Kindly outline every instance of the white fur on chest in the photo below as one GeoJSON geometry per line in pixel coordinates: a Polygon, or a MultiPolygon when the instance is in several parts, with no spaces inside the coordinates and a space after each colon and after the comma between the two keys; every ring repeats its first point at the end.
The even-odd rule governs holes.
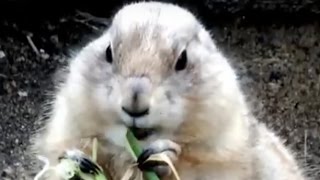
{"type": "Polygon", "coordinates": [[[115,145],[120,147],[124,147],[125,149],[127,140],[126,138],[127,128],[125,126],[121,125],[115,125],[111,127],[109,127],[107,128],[105,134],[105,138],[115,145]]]}

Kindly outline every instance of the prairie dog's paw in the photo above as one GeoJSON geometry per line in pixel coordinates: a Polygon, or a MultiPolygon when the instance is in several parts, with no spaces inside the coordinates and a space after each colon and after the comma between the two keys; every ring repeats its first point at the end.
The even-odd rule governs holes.
{"type": "Polygon", "coordinates": [[[171,174],[171,170],[167,164],[163,162],[153,161],[149,161],[145,162],[151,155],[159,153],[164,153],[169,157],[172,162],[176,161],[181,152],[181,147],[177,144],[173,142],[170,140],[164,140],[160,139],[152,143],[146,148],[145,148],[143,152],[138,158],[138,167],[143,171],[153,171],[158,174],[157,175],[161,177],[166,176],[171,174]]]}
{"type": "Polygon", "coordinates": [[[62,173],[62,174],[69,173],[73,174],[76,176],[78,176],[71,171],[75,170],[71,167],[73,169],[68,169],[68,167],[64,165],[69,165],[70,163],[75,166],[74,167],[75,169],[79,169],[82,173],[84,173],[88,175],[96,175],[100,173],[102,171],[100,167],[93,162],[91,158],[81,151],[76,149],[72,149],[74,150],[67,150],[63,155],[59,157],[60,164],[59,168],[62,173]]]}

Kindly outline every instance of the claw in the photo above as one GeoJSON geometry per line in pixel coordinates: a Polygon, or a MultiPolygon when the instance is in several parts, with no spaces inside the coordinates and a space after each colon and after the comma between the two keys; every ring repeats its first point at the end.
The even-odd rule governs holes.
{"type": "Polygon", "coordinates": [[[156,150],[151,149],[147,149],[142,152],[142,153],[138,158],[137,163],[138,161],[138,168],[142,171],[155,171],[159,177],[163,173],[158,173],[157,169],[165,167],[167,167],[167,164],[165,162],[159,161],[150,160],[146,161],[150,156],[158,152],[154,151],[156,150]]]}
{"type": "Polygon", "coordinates": [[[150,144],[147,148],[146,147],[140,155],[139,155],[137,160],[138,168],[142,171],[152,171],[156,173],[159,177],[162,177],[167,176],[172,173],[171,169],[173,168],[169,166],[169,165],[167,161],[159,161],[155,159],[154,160],[149,157],[156,154],[162,153],[171,161],[176,161],[178,157],[178,156],[181,152],[181,147],[177,144],[176,143],[166,139],[159,139],[150,144]]]}
{"type": "Polygon", "coordinates": [[[83,173],[87,174],[98,175],[101,170],[96,164],[82,153],[80,153],[76,151],[68,151],[68,152],[64,154],[65,155],[59,157],[59,159],[60,161],[64,159],[69,159],[77,163],[80,169],[83,173]]]}
{"type": "Polygon", "coordinates": [[[82,178],[77,175],[73,176],[70,180],[84,180],[82,178]]]}
{"type": "Polygon", "coordinates": [[[148,149],[144,150],[139,156],[137,161],[138,163],[139,164],[143,164],[153,153],[154,155],[154,150],[152,149],[148,149]]]}
{"type": "Polygon", "coordinates": [[[99,174],[100,168],[90,160],[88,158],[84,157],[83,156],[80,160],[79,165],[80,170],[84,173],[92,174],[95,175],[99,174]]]}
{"type": "Polygon", "coordinates": [[[154,169],[155,168],[159,166],[166,166],[168,165],[164,162],[160,161],[149,161],[142,164],[139,164],[138,166],[140,170],[145,171],[153,171],[154,169]]]}

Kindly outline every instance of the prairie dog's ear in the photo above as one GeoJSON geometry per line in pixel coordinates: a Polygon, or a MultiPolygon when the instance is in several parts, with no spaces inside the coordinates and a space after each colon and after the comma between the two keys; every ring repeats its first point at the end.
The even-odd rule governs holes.
{"type": "Polygon", "coordinates": [[[95,40],[91,42],[88,46],[89,47],[91,47],[91,50],[103,52],[106,52],[106,50],[109,44],[110,46],[111,44],[111,51],[112,49],[112,41],[113,37],[111,29],[107,29],[106,32],[105,32],[99,37],[95,40]]]}
{"type": "Polygon", "coordinates": [[[193,60],[200,61],[207,63],[208,61],[206,60],[211,59],[213,58],[209,57],[213,55],[211,54],[217,51],[217,50],[215,45],[208,32],[203,27],[199,26],[194,34],[192,39],[188,45],[188,52],[190,52],[190,61],[195,61],[193,60]]]}
{"type": "Polygon", "coordinates": [[[212,38],[208,31],[203,27],[201,27],[198,32],[197,37],[200,42],[204,47],[205,45],[205,48],[211,51],[216,50],[216,47],[212,38]]]}

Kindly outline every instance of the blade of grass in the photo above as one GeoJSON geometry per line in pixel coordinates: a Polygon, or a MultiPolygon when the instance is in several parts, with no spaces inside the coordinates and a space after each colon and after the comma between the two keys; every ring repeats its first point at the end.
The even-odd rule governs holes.
{"type": "Polygon", "coordinates": [[[92,159],[95,163],[97,160],[97,155],[98,147],[98,143],[96,138],[94,138],[93,141],[92,155],[92,159]]]}
{"type": "MultiPolygon", "coordinates": [[[[129,144],[131,152],[134,153],[135,158],[137,159],[137,158],[143,151],[143,149],[139,146],[139,142],[138,141],[135,137],[133,133],[129,130],[127,132],[126,138],[127,136],[127,140],[129,144]]],[[[144,177],[148,180],[160,180],[160,178],[153,172],[144,172],[144,177]]]]}

